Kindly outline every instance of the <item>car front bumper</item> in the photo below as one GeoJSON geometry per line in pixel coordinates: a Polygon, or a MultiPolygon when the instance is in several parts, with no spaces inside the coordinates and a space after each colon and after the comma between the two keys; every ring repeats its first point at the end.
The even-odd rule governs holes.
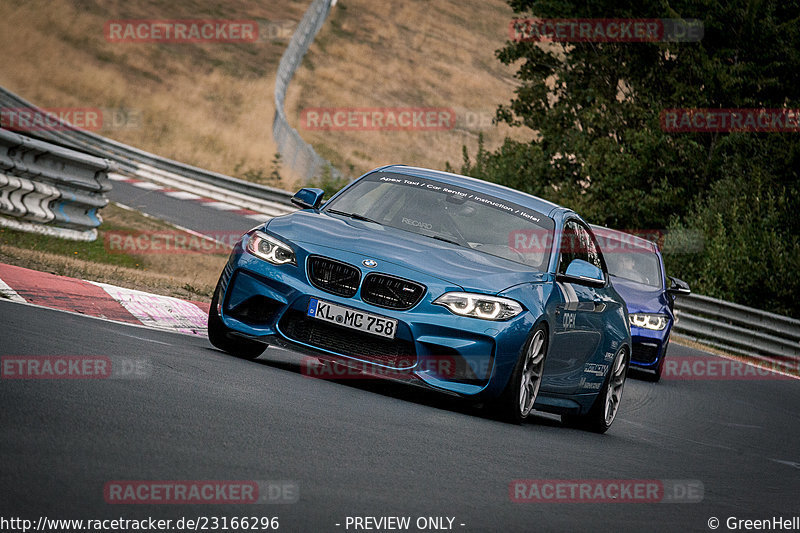
{"type": "MultiPolygon", "coordinates": [[[[387,273],[424,284],[427,290],[421,301],[410,310],[394,310],[368,304],[360,299],[360,290],[352,297],[344,297],[317,289],[309,280],[305,265],[309,255],[321,255],[356,266],[364,259],[358,254],[319,246],[297,252],[297,265],[273,265],[249,254],[238,244],[220,280],[219,314],[225,326],[236,334],[263,342],[292,348],[314,358],[343,364],[361,374],[413,382],[446,392],[467,396],[498,396],[504,389],[534,322],[534,317],[527,311],[507,321],[490,321],[454,315],[444,307],[431,303],[441,294],[462,288],[393,264],[387,273]],[[319,320],[308,315],[309,302],[312,298],[368,313],[397,320],[395,339],[389,339],[319,320]]],[[[303,365],[303,372],[316,372],[310,363],[303,365]]],[[[361,269],[363,275],[374,270],[361,269]]]]}
{"type": "Polygon", "coordinates": [[[672,323],[670,322],[664,330],[650,330],[643,328],[631,327],[632,352],[631,363],[632,367],[655,370],[662,364],[670,334],[672,323]]]}

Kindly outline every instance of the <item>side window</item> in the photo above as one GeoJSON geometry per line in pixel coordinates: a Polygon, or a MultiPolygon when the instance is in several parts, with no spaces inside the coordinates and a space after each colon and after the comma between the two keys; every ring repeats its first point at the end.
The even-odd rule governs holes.
{"type": "Polygon", "coordinates": [[[601,269],[605,274],[607,271],[601,251],[592,233],[584,226],[576,221],[572,220],[566,223],[561,243],[561,253],[558,270],[559,273],[564,273],[570,262],[575,259],[581,259],[590,263],[601,269]]]}
{"type": "Polygon", "coordinates": [[[602,257],[602,253],[592,233],[588,229],[583,226],[580,226],[582,244],[585,248],[588,257],[587,261],[599,268],[605,272],[604,263],[602,257]]]}
{"type": "Polygon", "coordinates": [[[575,220],[570,220],[565,224],[561,239],[560,257],[558,268],[559,273],[565,273],[568,266],[574,259],[579,259],[588,260],[588,255],[586,252],[586,247],[581,244],[581,235],[582,229],[575,220]]]}

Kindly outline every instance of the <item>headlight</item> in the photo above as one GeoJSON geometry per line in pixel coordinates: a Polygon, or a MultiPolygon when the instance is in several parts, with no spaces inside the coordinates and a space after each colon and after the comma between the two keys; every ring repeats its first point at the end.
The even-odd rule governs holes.
{"type": "Polygon", "coordinates": [[[654,330],[664,330],[668,322],[668,317],[664,315],[648,314],[629,314],[630,326],[654,330]]]}
{"type": "Polygon", "coordinates": [[[290,264],[297,265],[295,255],[292,249],[286,244],[257,230],[251,237],[247,245],[247,251],[253,255],[275,265],[290,264]]]}
{"type": "Polygon", "coordinates": [[[434,300],[434,304],[445,306],[454,314],[488,320],[505,320],[521,313],[523,309],[519,303],[511,299],[460,292],[449,292],[434,300]]]}

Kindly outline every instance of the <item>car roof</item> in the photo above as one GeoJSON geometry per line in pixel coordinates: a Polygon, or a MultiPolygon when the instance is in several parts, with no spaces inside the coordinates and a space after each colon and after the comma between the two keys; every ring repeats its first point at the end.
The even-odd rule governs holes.
{"type": "Polygon", "coordinates": [[[620,239],[624,239],[632,245],[650,249],[654,252],[658,252],[658,247],[656,243],[638,236],[626,232],[592,224],[590,226],[597,236],[602,236],[620,239]]]}
{"type": "Polygon", "coordinates": [[[389,172],[416,177],[433,179],[456,186],[466,186],[479,192],[492,195],[500,199],[506,200],[532,209],[549,217],[553,218],[557,211],[570,212],[572,211],[546,200],[505,186],[466,176],[442,171],[403,165],[388,165],[369,172],[389,172]]]}

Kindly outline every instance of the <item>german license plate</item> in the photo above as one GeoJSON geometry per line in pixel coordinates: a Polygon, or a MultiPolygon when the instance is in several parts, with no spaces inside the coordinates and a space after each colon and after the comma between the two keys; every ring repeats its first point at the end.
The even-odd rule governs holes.
{"type": "Polygon", "coordinates": [[[312,298],[309,304],[307,314],[311,317],[375,335],[391,339],[395,337],[396,332],[397,320],[368,313],[312,298]]]}

